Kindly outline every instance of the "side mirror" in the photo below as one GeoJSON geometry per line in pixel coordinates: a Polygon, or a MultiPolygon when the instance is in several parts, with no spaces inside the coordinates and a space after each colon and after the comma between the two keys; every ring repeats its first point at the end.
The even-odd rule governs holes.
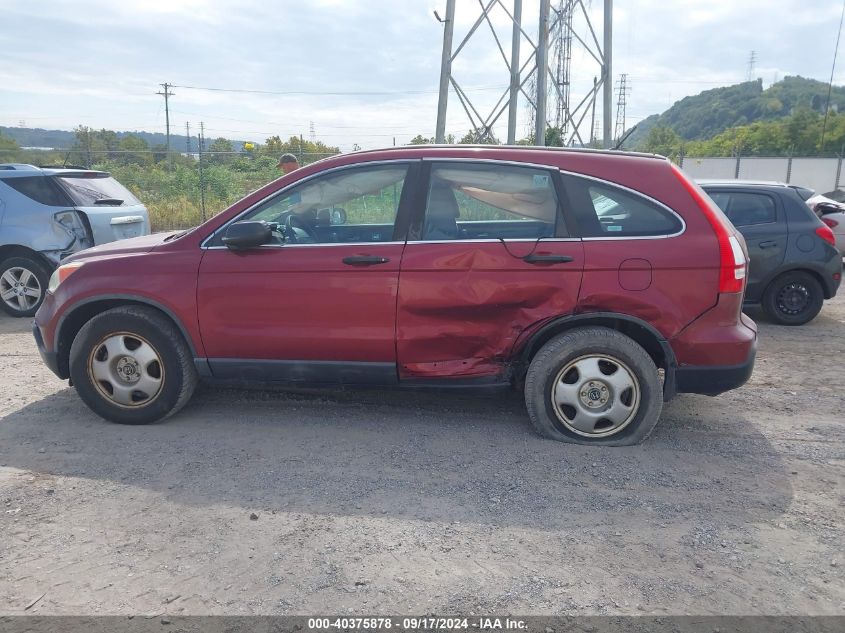
{"type": "Polygon", "coordinates": [[[243,250],[257,247],[271,242],[272,238],[271,226],[267,223],[263,221],[246,221],[234,223],[228,227],[222,241],[224,245],[233,250],[243,250]]]}

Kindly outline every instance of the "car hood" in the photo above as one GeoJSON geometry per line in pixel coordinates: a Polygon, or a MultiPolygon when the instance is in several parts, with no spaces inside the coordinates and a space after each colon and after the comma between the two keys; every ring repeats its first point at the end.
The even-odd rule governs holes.
{"type": "Polygon", "coordinates": [[[83,260],[95,257],[128,254],[141,254],[149,252],[157,246],[165,242],[168,238],[179,231],[170,231],[120,240],[100,245],[80,251],[64,259],[62,263],[73,261],[83,260]]]}

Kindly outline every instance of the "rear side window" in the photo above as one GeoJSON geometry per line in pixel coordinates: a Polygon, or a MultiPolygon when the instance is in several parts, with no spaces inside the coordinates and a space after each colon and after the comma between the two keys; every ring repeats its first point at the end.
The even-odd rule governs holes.
{"type": "Polygon", "coordinates": [[[709,194],[713,200],[725,213],[734,226],[748,226],[760,224],[775,223],[777,219],[775,202],[771,196],[760,193],[734,192],[714,192],[709,194]]]}
{"type": "Polygon", "coordinates": [[[422,235],[422,239],[427,241],[489,239],[536,239],[555,235],[559,207],[551,173],[540,169],[499,164],[440,163],[432,167],[422,235]]]}
{"type": "Polygon", "coordinates": [[[564,184],[573,209],[577,217],[582,237],[632,237],[672,235],[682,230],[683,226],[679,219],[674,213],[650,200],[633,192],[622,189],[609,184],[569,175],[564,175],[564,184]]]}
{"type": "Polygon", "coordinates": [[[64,175],[56,177],[70,196],[75,205],[83,207],[102,206],[127,206],[141,204],[139,200],[127,189],[112,177],[99,175],[95,177],[79,175],[64,175]]]}
{"type": "Polygon", "coordinates": [[[65,192],[57,186],[55,182],[50,178],[45,176],[27,176],[25,177],[7,178],[2,180],[3,183],[32,200],[40,204],[51,206],[62,207],[71,206],[72,203],[65,192]]]}

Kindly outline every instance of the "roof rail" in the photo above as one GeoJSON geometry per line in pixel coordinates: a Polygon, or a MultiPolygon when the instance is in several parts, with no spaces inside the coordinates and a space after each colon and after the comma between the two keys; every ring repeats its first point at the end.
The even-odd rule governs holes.
{"type": "Polygon", "coordinates": [[[35,166],[30,164],[16,163],[4,163],[0,165],[0,170],[10,171],[13,170],[18,170],[27,171],[38,170],[39,168],[35,166]]]}

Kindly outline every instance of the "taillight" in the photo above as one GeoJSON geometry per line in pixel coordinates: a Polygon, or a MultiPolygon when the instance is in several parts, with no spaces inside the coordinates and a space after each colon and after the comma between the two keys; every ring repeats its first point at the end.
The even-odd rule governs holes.
{"type": "Polygon", "coordinates": [[[733,226],[720,210],[707,200],[704,193],[695,183],[691,182],[679,168],[672,163],[672,171],[697,204],[715,232],[719,246],[720,265],[719,274],[719,293],[738,293],[743,292],[747,269],[747,259],[737,237],[733,226]]]}
{"type": "Polygon", "coordinates": [[[835,246],[835,237],[831,228],[831,226],[825,223],[827,225],[818,227],[815,229],[815,233],[822,239],[830,244],[835,246]]]}
{"type": "Polygon", "coordinates": [[[839,223],[835,219],[823,217],[821,219],[824,224],[825,224],[832,229],[838,226],[839,223]]]}

